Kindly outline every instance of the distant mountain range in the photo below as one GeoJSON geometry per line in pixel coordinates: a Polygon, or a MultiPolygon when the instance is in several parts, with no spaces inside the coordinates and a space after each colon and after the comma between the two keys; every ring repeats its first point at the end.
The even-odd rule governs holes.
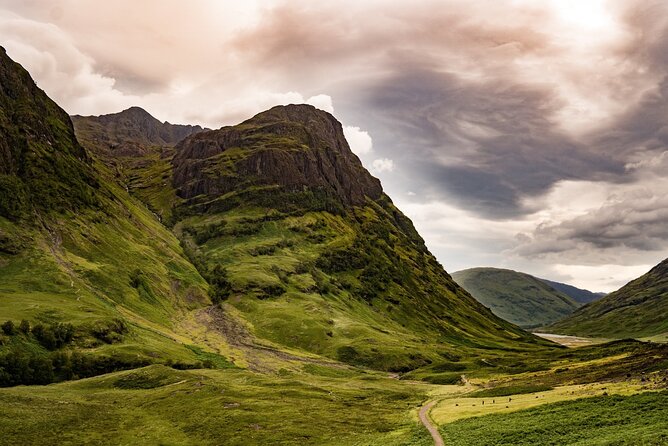
{"type": "Polygon", "coordinates": [[[527,274],[510,270],[494,268],[474,268],[452,273],[453,278],[476,298],[479,302],[488,307],[499,317],[526,328],[531,328],[547,324],[562,318],[576,310],[580,306],[577,302],[567,295],[555,289],[543,281],[527,274]]]}
{"type": "Polygon", "coordinates": [[[565,284],[537,278],[528,274],[506,269],[482,267],[459,271],[452,274],[454,279],[484,305],[490,308],[494,314],[520,326],[529,329],[552,323],[572,313],[584,303],[597,299],[600,295],[565,284]]]}
{"type": "Polygon", "coordinates": [[[566,284],[545,279],[538,279],[546,283],[554,289],[567,295],[578,303],[583,305],[600,299],[606,295],[606,293],[598,292],[593,292],[588,290],[582,289],[566,284]]]}

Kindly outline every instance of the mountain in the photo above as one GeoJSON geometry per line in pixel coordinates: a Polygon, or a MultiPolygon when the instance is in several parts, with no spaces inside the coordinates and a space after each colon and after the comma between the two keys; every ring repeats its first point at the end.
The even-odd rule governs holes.
{"type": "MultiPolygon", "coordinates": [[[[482,407],[514,411],[536,393],[536,404],[560,399],[559,385],[607,381],[604,387],[582,386],[562,398],[586,396],[599,389],[614,395],[599,397],[616,404],[627,389],[658,388],[668,356],[666,346],[630,341],[570,350],[542,340],[497,317],[456,284],[426,248],[410,221],[396,208],[346,144],[340,124],[331,115],[308,106],[276,107],[236,126],[194,133],[178,143],[161,138],[148,143],[143,132],[116,134],[120,146],[149,148],[124,155],[94,141],[106,141],[103,126],[75,129],[82,134],[78,142],[70,118],[38,88],[23,69],[0,51],[0,199],[0,388],[2,444],[134,444],[138,437],[145,444],[314,445],[378,445],[429,444],[429,432],[416,422],[417,407],[422,416],[459,406],[482,407]],[[456,393],[432,385],[462,383],[471,380],[456,393]],[[489,395],[509,400],[495,405],[489,395]]],[[[633,422],[647,430],[659,425],[660,414],[648,422],[641,415],[633,422]]],[[[146,115],[134,109],[131,120],[147,121],[146,115]]],[[[651,403],[660,407],[661,394],[653,391],[651,403]]],[[[661,441],[655,431],[648,441],[661,441]]]]}
{"type": "Polygon", "coordinates": [[[208,305],[207,284],[185,256],[178,240],[138,201],[117,184],[107,170],[78,143],[69,116],[38,88],[24,69],[9,58],[3,49],[0,53],[0,151],[2,160],[0,178],[0,313],[4,329],[0,341],[0,385],[23,383],[40,383],[131,367],[166,359],[195,362],[198,356],[183,345],[189,343],[184,336],[179,342],[157,333],[170,332],[173,319],[191,309],[208,305]]]}
{"type": "Polygon", "coordinates": [[[644,337],[660,335],[668,332],[668,259],[660,263],[643,276],[630,282],[618,290],[607,295],[599,300],[584,306],[567,318],[546,328],[550,332],[573,335],[609,338],[644,337]]]}
{"type": "MultiPolygon", "coordinates": [[[[453,281],[429,252],[410,221],[395,206],[349,148],[340,123],[331,115],[307,105],[278,106],[237,125],[211,131],[160,123],[138,108],[101,118],[76,118],[76,130],[85,146],[78,144],[69,116],[34,85],[28,74],[3,53],[2,79],[3,158],[9,160],[2,176],[3,212],[0,221],[1,313],[16,327],[23,320],[38,331],[6,329],[13,341],[2,340],[0,350],[35,356],[35,361],[53,364],[62,347],[86,355],[92,363],[77,364],[76,376],[141,364],[174,362],[190,364],[205,357],[211,363],[232,364],[263,372],[300,366],[306,359],[325,364],[342,363],[401,373],[456,358],[464,369],[481,355],[491,359],[490,350],[534,351],[551,345],[494,316],[453,281]],[[151,211],[168,213],[173,233],[151,211]],[[114,151],[117,147],[140,147],[148,150],[114,151]],[[191,135],[173,146],[183,130],[191,135]]],[[[66,372],[58,369],[50,379],[62,379],[66,372]]],[[[35,380],[10,374],[5,379],[35,380]]]]}
{"type": "Polygon", "coordinates": [[[438,360],[438,355],[459,354],[468,349],[502,347],[514,342],[527,345],[537,341],[522,331],[496,317],[458,286],[429,252],[414,227],[383,192],[379,181],[370,175],[350,149],[344,137],[341,124],[331,115],[308,105],[277,106],[238,125],[193,135],[178,143],[173,161],[173,186],[180,201],[174,210],[174,229],[199,270],[212,283],[221,282],[213,298],[223,301],[223,308],[239,313],[259,336],[277,343],[353,364],[388,370],[408,370],[438,360]]]}
{"type": "Polygon", "coordinates": [[[480,302],[491,309],[494,314],[506,320],[526,328],[538,327],[558,320],[574,312],[580,306],[577,302],[566,294],[550,286],[543,281],[527,274],[505,269],[489,268],[474,268],[456,272],[452,275],[456,282],[469,292],[480,302]]]}
{"type": "Polygon", "coordinates": [[[606,295],[606,293],[596,292],[592,292],[588,290],[582,289],[566,284],[545,279],[540,279],[554,289],[570,297],[578,303],[583,305],[598,300],[606,295]]]}
{"type": "Polygon", "coordinates": [[[135,106],[118,113],[96,116],[84,116],[76,115],[71,117],[79,139],[89,144],[94,143],[97,150],[115,158],[132,157],[139,157],[145,155],[154,147],[168,147],[174,145],[186,137],[204,130],[201,126],[183,125],[176,125],[165,122],[161,122],[143,109],[135,106]]]}
{"type": "Polygon", "coordinates": [[[17,221],[36,211],[75,209],[95,204],[98,185],[91,166],[91,160],[77,141],[70,121],[66,113],[44,95],[33,83],[29,74],[7,56],[4,49],[0,50],[0,215],[17,221]]]}
{"type": "Polygon", "coordinates": [[[174,155],[174,145],[186,137],[207,130],[199,126],[171,124],[167,122],[161,122],[140,107],[132,107],[119,113],[97,116],[71,116],[78,141],[113,173],[115,180],[146,204],[151,211],[167,222],[171,217],[171,209],[177,199],[171,186],[171,159],[174,155]]]}

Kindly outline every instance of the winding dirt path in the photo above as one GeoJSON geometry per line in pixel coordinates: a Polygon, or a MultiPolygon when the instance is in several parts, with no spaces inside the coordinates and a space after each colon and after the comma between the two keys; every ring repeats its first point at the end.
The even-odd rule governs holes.
{"type": "Polygon", "coordinates": [[[442,438],[439,433],[437,428],[433,424],[429,418],[429,412],[435,403],[435,401],[431,401],[422,407],[419,412],[419,416],[420,420],[430,433],[434,441],[435,446],[445,446],[442,438]]]}

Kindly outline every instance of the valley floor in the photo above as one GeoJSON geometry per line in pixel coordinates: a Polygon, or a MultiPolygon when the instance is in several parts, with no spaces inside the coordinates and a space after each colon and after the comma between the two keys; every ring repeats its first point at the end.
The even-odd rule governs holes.
{"type": "Polygon", "coordinates": [[[618,344],[570,349],[542,370],[511,375],[480,371],[462,377],[460,385],[438,385],[398,378],[391,374],[303,361],[299,370],[294,367],[270,373],[237,368],[181,370],[159,365],[45,386],[22,386],[0,389],[0,444],[44,445],[59,444],[159,444],[168,445],[211,444],[242,445],[278,444],[285,445],[432,445],[435,441],[421,422],[434,425],[447,445],[531,445],[665,444],[668,439],[668,378],[666,349],[645,344],[618,344]],[[599,372],[602,368],[611,372],[603,377],[599,372]],[[648,356],[652,361],[638,361],[648,356]]]}

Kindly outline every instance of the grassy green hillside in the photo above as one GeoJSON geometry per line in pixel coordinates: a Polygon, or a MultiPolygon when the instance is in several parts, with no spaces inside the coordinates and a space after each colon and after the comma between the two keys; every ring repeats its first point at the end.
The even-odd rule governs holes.
{"type": "Polygon", "coordinates": [[[493,313],[502,318],[513,323],[526,328],[531,328],[548,324],[564,317],[576,310],[580,305],[571,298],[563,293],[556,290],[541,280],[527,274],[505,269],[489,268],[474,268],[456,272],[452,275],[456,282],[469,292],[480,302],[491,309],[493,313]]]}
{"type": "Polygon", "coordinates": [[[181,371],[156,365],[135,370],[110,374],[100,377],[42,387],[17,387],[0,390],[0,404],[4,408],[0,419],[1,443],[41,445],[67,444],[117,445],[122,444],[215,445],[375,445],[380,446],[429,445],[427,432],[417,425],[416,410],[424,398],[427,386],[408,386],[397,380],[354,372],[339,376],[320,376],[306,372],[286,373],[281,377],[263,375],[242,370],[209,370],[181,371]]]}
{"type": "Polygon", "coordinates": [[[550,326],[547,330],[557,333],[573,335],[610,338],[639,337],[649,337],[668,333],[668,260],[664,260],[643,276],[630,282],[620,289],[607,295],[603,298],[581,308],[569,317],[550,326]]]}
{"type": "Polygon", "coordinates": [[[89,156],[76,140],[69,116],[32,83],[28,73],[9,59],[3,50],[0,54],[0,101],[2,140],[3,172],[0,176],[0,297],[0,379],[3,385],[51,381],[98,374],[106,371],[165,361],[194,365],[201,360],[196,352],[186,347],[187,335],[177,342],[170,334],[181,315],[210,304],[205,281],[184,255],[178,240],[137,200],[132,198],[116,183],[108,170],[89,156]]]}

